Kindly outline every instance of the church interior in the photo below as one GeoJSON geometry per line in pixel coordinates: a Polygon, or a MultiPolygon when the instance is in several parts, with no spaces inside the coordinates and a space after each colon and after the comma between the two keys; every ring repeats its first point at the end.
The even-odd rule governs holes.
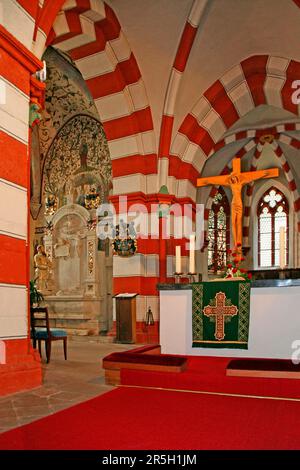
{"type": "Polygon", "coordinates": [[[295,431],[300,418],[300,57],[299,44],[300,0],[0,0],[0,450],[126,449],[275,450],[300,449],[300,437],[295,431]]]}

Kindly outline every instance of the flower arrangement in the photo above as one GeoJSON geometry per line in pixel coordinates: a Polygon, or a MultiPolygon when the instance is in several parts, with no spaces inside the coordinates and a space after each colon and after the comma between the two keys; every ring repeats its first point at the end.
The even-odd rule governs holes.
{"type": "Polygon", "coordinates": [[[241,251],[241,246],[242,245],[238,244],[235,251],[233,253],[231,249],[227,250],[227,258],[228,260],[227,265],[227,269],[225,275],[225,279],[238,278],[243,278],[247,280],[252,278],[252,274],[247,271],[247,269],[241,267],[241,263],[246,260],[244,259],[246,258],[239,256],[238,250],[239,251],[241,251]]]}

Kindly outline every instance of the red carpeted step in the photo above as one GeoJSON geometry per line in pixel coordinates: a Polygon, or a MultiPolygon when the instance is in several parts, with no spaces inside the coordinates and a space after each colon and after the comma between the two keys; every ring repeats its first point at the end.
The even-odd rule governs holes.
{"type": "Polygon", "coordinates": [[[151,350],[144,353],[136,353],[132,351],[126,352],[115,352],[103,358],[102,364],[105,371],[106,384],[118,385],[120,382],[120,371],[123,369],[129,369],[149,371],[157,371],[177,373],[185,370],[187,366],[187,358],[182,356],[154,354],[150,354],[151,350]]]}
{"type": "Polygon", "coordinates": [[[237,359],[229,361],[226,371],[226,376],[253,377],[276,378],[296,379],[300,379],[300,364],[293,364],[291,360],[268,359],[237,359]]]}
{"type": "Polygon", "coordinates": [[[230,377],[226,376],[226,369],[232,358],[198,356],[198,357],[188,357],[187,369],[180,374],[175,374],[145,371],[121,370],[121,384],[127,385],[146,386],[162,388],[205,391],[220,393],[225,393],[258,396],[283,397],[300,398],[300,382],[297,380],[281,378],[243,377],[230,377]]]}

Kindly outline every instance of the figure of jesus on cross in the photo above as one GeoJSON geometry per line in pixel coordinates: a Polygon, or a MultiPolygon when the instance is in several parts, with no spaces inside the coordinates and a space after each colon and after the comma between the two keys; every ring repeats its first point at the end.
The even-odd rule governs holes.
{"type": "Polygon", "coordinates": [[[242,191],[242,186],[255,180],[276,177],[280,174],[278,168],[264,170],[245,172],[241,172],[241,162],[240,158],[234,158],[232,161],[232,171],[229,175],[225,175],[202,178],[197,178],[197,186],[199,187],[209,185],[214,185],[229,186],[232,192],[231,215],[232,232],[233,234],[234,246],[239,258],[241,258],[242,248],[242,220],[243,214],[242,191]]]}

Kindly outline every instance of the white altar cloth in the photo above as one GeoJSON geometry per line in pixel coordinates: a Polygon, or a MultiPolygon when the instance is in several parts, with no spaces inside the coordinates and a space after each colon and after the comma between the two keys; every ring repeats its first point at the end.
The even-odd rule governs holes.
{"type": "MultiPolygon", "coordinates": [[[[162,352],[168,354],[238,357],[291,359],[293,352],[300,349],[300,286],[291,287],[263,287],[251,288],[249,338],[247,350],[239,349],[192,348],[192,289],[174,290],[160,290],[160,341],[162,352]],[[298,345],[294,342],[298,340],[298,345]]],[[[300,360],[300,351],[297,356],[300,360]]]]}

